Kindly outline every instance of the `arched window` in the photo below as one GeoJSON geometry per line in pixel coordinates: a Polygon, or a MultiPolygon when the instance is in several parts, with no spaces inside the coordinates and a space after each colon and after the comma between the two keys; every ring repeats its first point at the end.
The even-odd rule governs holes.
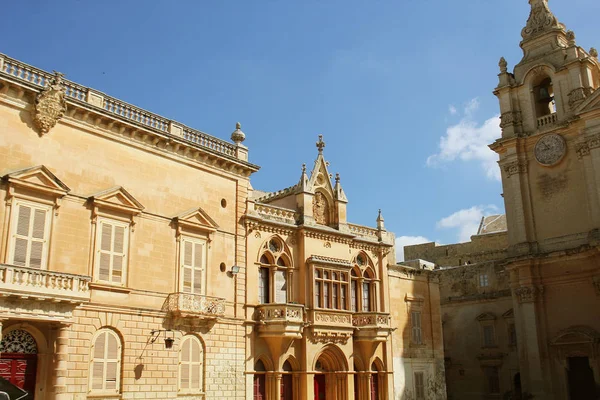
{"type": "Polygon", "coordinates": [[[202,392],[203,388],[203,365],[204,353],[202,344],[198,338],[192,335],[188,335],[183,337],[181,342],[179,362],[179,393],[195,393],[202,392]]]}
{"type": "Polygon", "coordinates": [[[372,311],[373,307],[373,299],[374,287],[373,280],[374,274],[370,268],[365,271],[363,280],[362,289],[362,311],[367,312],[372,311]]]}
{"type": "Polygon", "coordinates": [[[373,363],[371,368],[372,372],[371,376],[370,395],[370,399],[373,400],[379,400],[379,377],[377,364],[373,363]]]}
{"type": "Polygon", "coordinates": [[[542,79],[538,85],[534,86],[533,91],[535,100],[536,114],[537,118],[556,112],[556,107],[554,94],[552,81],[549,77],[545,77],[547,78],[542,79]]]}
{"type": "Polygon", "coordinates": [[[356,312],[358,311],[358,284],[359,272],[357,272],[355,268],[351,272],[351,311],[356,312]]]}
{"type": "Polygon", "coordinates": [[[288,289],[292,276],[291,261],[291,257],[286,251],[282,240],[277,237],[274,237],[265,243],[262,249],[262,253],[259,259],[259,304],[274,303],[287,303],[291,296],[288,289]]]}
{"type": "Polygon", "coordinates": [[[351,280],[350,284],[351,296],[351,310],[355,312],[368,312],[376,310],[375,293],[375,287],[376,277],[373,265],[370,259],[364,253],[359,253],[356,257],[354,263],[355,265],[351,272],[351,280]]]}
{"type": "Polygon", "coordinates": [[[119,336],[111,329],[105,328],[98,331],[92,342],[90,370],[90,391],[94,393],[120,393],[121,360],[122,346],[119,336]]]}

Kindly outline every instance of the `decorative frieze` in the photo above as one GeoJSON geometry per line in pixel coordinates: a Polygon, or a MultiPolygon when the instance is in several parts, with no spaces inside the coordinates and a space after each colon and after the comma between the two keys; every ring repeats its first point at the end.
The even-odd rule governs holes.
{"type": "Polygon", "coordinates": [[[541,298],[543,294],[543,286],[537,286],[531,285],[529,286],[522,286],[514,290],[515,295],[516,295],[519,302],[520,303],[530,302],[534,302],[541,298]]]}
{"type": "Polygon", "coordinates": [[[511,112],[506,112],[501,114],[500,118],[501,120],[500,125],[501,129],[509,125],[518,124],[522,123],[521,113],[518,111],[509,111],[511,112]]]}
{"type": "Polygon", "coordinates": [[[571,91],[568,95],[569,101],[568,99],[568,104],[571,110],[573,110],[583,101],[591,94],[590,88],[580,87],[571,91]]]}
{"type": "Polygon", "coordinates": [[[505,173],[507,178],[508,178],[513,175],[516,174],[526,173],[528,169],[528,166],[526,161],[517,160],[503,165],[502,167],[505,173]]]}
{"type": "Polygon", "coordinates": [[[580,142],[576,148],[576,151],[579,159],[581,159],[585,156],[589,155],[591,150],[600,147],[600,133],[595,135],[591,136],[584,141],[580,142]]]}

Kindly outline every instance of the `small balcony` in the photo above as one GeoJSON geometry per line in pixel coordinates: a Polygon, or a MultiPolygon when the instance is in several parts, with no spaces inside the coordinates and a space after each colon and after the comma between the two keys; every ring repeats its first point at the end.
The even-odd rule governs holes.
{"type": "Polygon", "coordinates": [[[537,128],[540,129],[552,126],[557,123],[557,115],[555,111],[554,113],[548,114],[541,117],[537,118],[537,128]]]}
{"type": "Polygon", "coordinates": [[[225,299],[202,295],[181,292],[179,293],[170,293],[166,301],[164,308],[168,313],[176,317],[183,317],[181,318],[192,317],[207,320],[214,320],[225,315],[225,299]]]}
{"type": "Polygon", "coordinates": [[[5,297],[13,297],[25,300],[49,301],[53,303],[70,303],[76,305],[89,302],[90,298],[89,284],[92,278],[88,276],[71,274],[18,266],[4,264],[0,264],[0,296],[5,297]]]}
{"type": "Polygon", "coordinates": [[[262,304],[256,308],[256,320],[258,323],[258,332],[261,337],[270,337],[281,336],[295,338],[301,338],[304,325],[304,306],[296,304],[262,304]]]}
{"type": "Polygon", "coordinates": [[[372,341],[385,341],[392,330],[390,326],[390,320],[391,318],[389,313],[373,312],[361,312],[357,313],[354,313],[352,317],[352,324],[355,328],[354,336],[357,341],[365,340],[372,341]]]}

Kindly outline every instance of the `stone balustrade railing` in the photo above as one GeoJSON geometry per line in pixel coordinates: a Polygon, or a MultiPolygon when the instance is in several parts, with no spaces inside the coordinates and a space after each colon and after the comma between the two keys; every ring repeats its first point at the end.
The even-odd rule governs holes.
{"type": "Polygon", "coordinates": [[[267,219],[271,219],[292,224],[295,224],[295,211],[275,206],[259,204],[260,203],[254,203],[254,210],[260,215],[267,219]]]}
{"type": "MultiPolygon", "coordinates": [[[[181,138],[198,146],[219,154],[234,158],[238,157],[237,146],[233,144],[185,126],[181,124],[137,107],[89,88],[85,87],[63,78],[66,96],[69,100],[73,100],[100,108],[108,114],[153,130],[170,134],[181,138]]],[[[0,53],[0,76],[4,75],[18,81],[25,82],[39,88],[46,87],[54,75],[4,55],[0,53]]]]}
{"type": "Polygon", "coordinates": [[[557,122],[557,113],[553,113],[537,118],[537,126],[538,128],[542,128],[542,127],[554,124],[557,122]]]}
{"type": "Polygon", "coordinates": [[[302,323],[304,320],[304,309],[303,305],[293,304],[262,304],[256,308],[256,321],[267,323],[274,322],[279,322],[283,321],[288,322],[298,322],[302,323]]]}
{"type": "Polygon", "coordinates": [[[77,275],[57,272],[26,267],[20,267],[12,265],[0,264],[0,295],[5,296],[17,296],[23,298],[32,298],[42,300],[48,299],[54,301],[63,301],[75,303],[89,302],[90,298],[89,284],[91,280],[90,276],[77,275]]]}
{"type": "Polygon", "coordinates": [[[390,323],[391,317],[389,313],[371,312],[360,312],[358,313],[354,313],[352,317],[352,325],[356,327],[362,328],[367,327],[379,327],[390,328],[390,323]]]}
{"type": "Polygon", "coordinates": [[[225,313],[225,299],[214,297],[181,292],[177,293],[170,293],[165,304],[165,311],[180,316],[184,317],[188,316],[193,317],[197,317],[209,319],[215,319],[224,315],[225,313]]]}
{"type": "Polygon", "coordinates": [[[377,229],[355,224],[348,224],[351,233],[361,237],[377,240],[378,238],[378,231],[377,229]]]}

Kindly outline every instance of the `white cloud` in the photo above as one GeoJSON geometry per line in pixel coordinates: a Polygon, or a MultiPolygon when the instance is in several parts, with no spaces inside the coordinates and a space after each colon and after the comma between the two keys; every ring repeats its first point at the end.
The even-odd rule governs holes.
{"type": "Polygon", "coordinates": [[[462,209],[438,221],[436,225],[438,229],[458,229],[458,242],[464,242],[469,241],[471,236],[477,233],[478,228],[482,217],[499,211],[495,205],[489,205],[485,206],[479,205],[466,209],[462,209]]]}
{"type": "Polygon", "coordinates": [[[404,246],[431,242],[432,241],[422,236],[400,236],[396,238],[395,242],[396,248],[396,257],[397,261],[404,261],[404,246]]]}
{"type": "MultiPolygon", "coordinates": [[[[485,172],[487,177],[491,179],[500,180],[500,171],[497,163],[498,157],[493,151],[489,149],[488,145],[501,136],[501,130],[499,126],[500,120],[498,114],[486,120],[481,124],[474,120],[473,115],[479,106],[479,102],[476,97],[467,103],[463,110],[463,116],[457,124],[448,127],[445,136],[440,137],[439,148],[439,152],[428,157],[427,160],[427,165],[431,167],[435,167],[441,164],[456,161],[454,160],[469,161],[478,161],[485,172]]],[[[450,106],[450,113],[452,113],[453,106],[450,106]]]]}
{"type": "Polygon", "coordinates": [[[454,105],[449,105],[449,108],[448,109],[450,114],[453,115],[457,114],[458,111],[454,105]]]}

